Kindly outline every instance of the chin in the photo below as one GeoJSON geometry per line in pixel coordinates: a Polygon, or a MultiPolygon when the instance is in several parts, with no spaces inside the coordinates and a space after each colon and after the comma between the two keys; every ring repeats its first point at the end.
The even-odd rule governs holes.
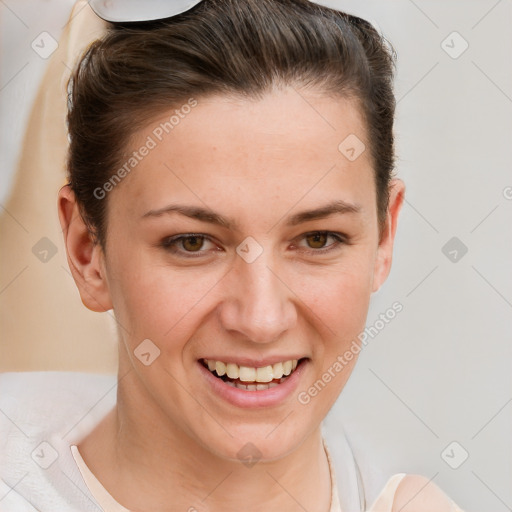
{"type": "Polygon", "coordinates": [[[271,462],[281,459],[294,451],[300,446],[307,436],[308,432],[298,430],[296,424],[292,430],[283,426],[267,425],[263,429],[261,425],[255,426],[245,425],[241,428],[232,430],[233,439],[226,435],[222,439],[202,441],[214,455],[228,461],[240,462],[248,466],[256,463],[271,462]]]}

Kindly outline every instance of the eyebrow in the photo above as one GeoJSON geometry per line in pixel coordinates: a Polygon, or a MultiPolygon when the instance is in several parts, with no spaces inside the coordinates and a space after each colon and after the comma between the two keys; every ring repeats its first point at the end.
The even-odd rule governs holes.
{"type": "MultiPolygon", "coordinates": [[[[177,213],[199,221],[219,225],[228,229],[237,229],[238,223],[234,220],[219,214],[207,208],[186,205],[172,204],[159,209],[147,211],[141,218],[148,218],[159,217],[165,214],[170,214],[177,213]]],[[[323,219],[335,214],[351,214],[358,213],[362,210],[359,205],[346,202],[342,200],[337,200],[317,208],[300,212],[289,217],[286,222],[286,225],[293,226],[310,221],[323,219]]]]}

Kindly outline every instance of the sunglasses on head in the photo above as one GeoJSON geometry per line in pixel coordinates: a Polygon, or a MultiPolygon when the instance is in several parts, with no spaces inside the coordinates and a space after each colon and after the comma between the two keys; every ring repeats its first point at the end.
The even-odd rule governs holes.
{"type": "Polygon", "coordinates": [[[169,18],[185,12],[191,9],[203,0],[89,0],[89,4],[93,10],[98,16],[106,21],[113,23],[122,23],[151,21],[169,18]]]}

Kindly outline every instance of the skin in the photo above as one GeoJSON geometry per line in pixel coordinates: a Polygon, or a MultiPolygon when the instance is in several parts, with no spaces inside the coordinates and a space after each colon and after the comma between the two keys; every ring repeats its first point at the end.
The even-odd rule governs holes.
{"type": "MultiPolygon", "coordinates": [[[[65,238],[69,264],[84,304],[94,311],[114,310],[119,326],[119,381],[117,407],[78,447],[86,463],[114,498],[130,510],[195,510],[224,511],[247,510],[328,511],[330,498],[329,473],[319,426],[351,375],[357,356],[306,406],[296,396],[317,381],[363,330],[371,295],[383,284],[389,272],[398,217],[403,202],[404,186],[400,180],[391,181],[389,206],[384,229],[379,233],[373,169],[368,149],[351,163],[338,149],[339,143],[353,133],[369,148],[365,127],[354,102],[289,87],[273,91],[258,100],[222,97],[198,98],[198,104],[108,195],[108,224],[105,250],[93,242],[79,214],[73,192],[65,186],[59,195],[59,214],[65,238]],[[282,360],[308,358],[298,389],[279,405],[263,408],[243,409],[226,402],[211,391],[198,371],[198,359],[236,360],[241,356],[256,360],[277,356],[282,360]],[[177,214],[143,215],[176,204],[207,208],[237,223],[229,228],[177,214]],[[161,243],[173,235],[201,232],[212,240],[204,242],[199,257],[187,257],[183,244],[173,253],[161,243]],[[356,209],[288,226],[290,216],[342,199],[356,209]],[[253,237],[264,251],[253,263],[246,263],[235,250],[247,236],[253,237]],[[148,338],[160,349],[160,356],[147,367],[134,356],[135,348],[148,338]],[[242,464],[236,454],[249,442],[261,452],[261,459],[251,469],[242,464]],[[324,249],[306,233],[328,231],[344,234],[345,244],[327,236],[324,249]]],[[[127,148],[127,154],[140,147],[167,113],[136,134],[127,148]]]]}

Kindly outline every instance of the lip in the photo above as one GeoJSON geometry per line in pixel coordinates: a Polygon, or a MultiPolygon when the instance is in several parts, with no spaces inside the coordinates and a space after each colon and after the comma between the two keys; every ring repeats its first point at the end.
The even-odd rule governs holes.
{"type": "Polygon", "coordinates": [[[220,378],[216,377],[198,360],[197,365],[201,374],[209,387],[219,397],[223,400],[235,406],[242,408],[262,408],[275,406],[279,405],[291,396],[298,386],[300,380],[309,363],[309,359],[303,359],[297,367],[287,379],[282,383],[275,387],[264,390],[256,391],[249,391],[230,386],[224,383],[220,378]]]}

